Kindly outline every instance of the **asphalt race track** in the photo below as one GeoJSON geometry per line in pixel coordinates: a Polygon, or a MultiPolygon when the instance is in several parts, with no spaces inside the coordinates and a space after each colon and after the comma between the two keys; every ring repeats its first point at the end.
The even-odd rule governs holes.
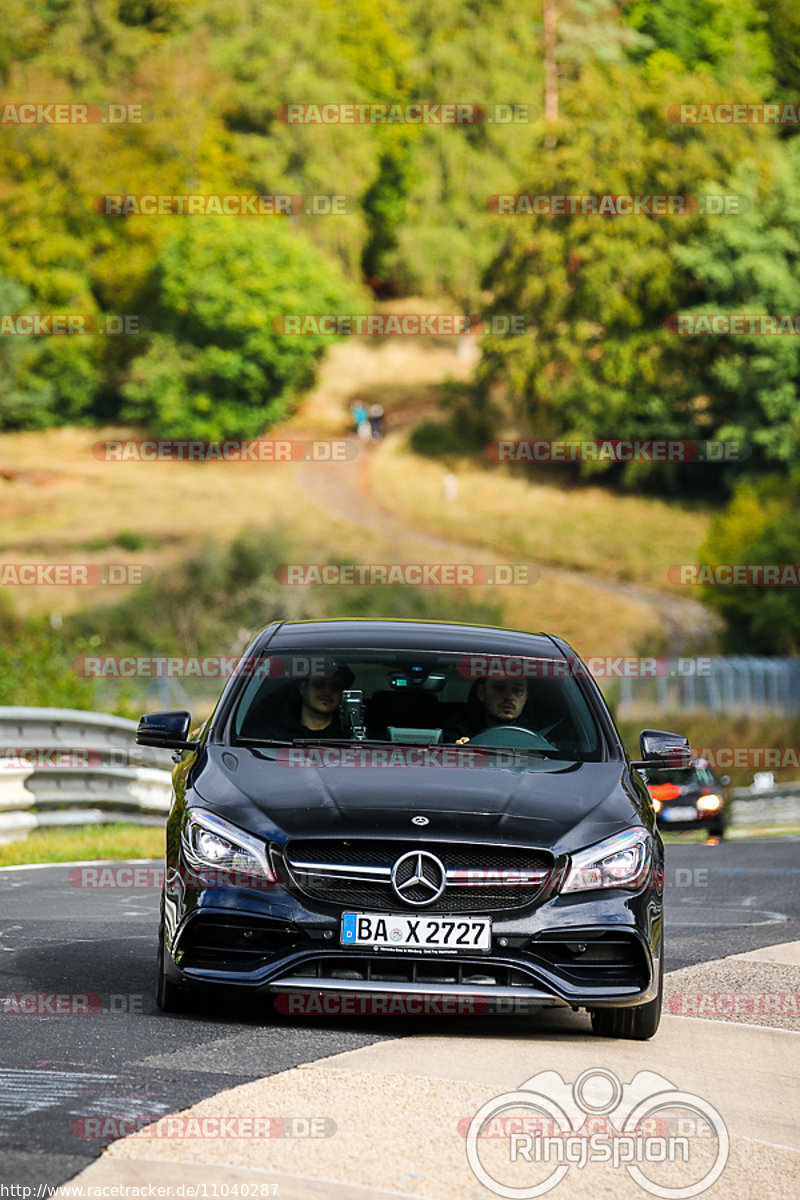
{"type": "MultiPolygon", "coordinates": [[[[382,1040],[444,1032],[441,1020],[285,1020],[251,1007],[227,1015],[164,1016],[156,1010],[153,997],[158,893],[156,887],[79,888],[73,867],[57,866],[0,870],[0,989],[3,999],[0,1039],[0,1180],[31,1186],[64,1182],[88,1164],[112,1138],[87,1136],[92,1117],[113,1118],[123,1132],[227,1088],[382,1040]],[[17,1011],[32,1004],[39,1012],[17,1011]]],[[[667,971],[800,938],[800,838],[667,847],[667,971]]],[[[566,1018],[583,1026],[589,1021],[583,1012],[566,1018]]],[[[520,1039],[525,1037],[527,1021],[513,1022],[520,1039]]],[[[457,1037],[464,1020],[450,1023],[449,1031],[457,1037]]]]}

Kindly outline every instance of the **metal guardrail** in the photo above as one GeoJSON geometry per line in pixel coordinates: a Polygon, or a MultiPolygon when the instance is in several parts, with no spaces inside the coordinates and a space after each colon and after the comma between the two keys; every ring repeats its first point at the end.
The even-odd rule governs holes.
{"type": "Polygon", "coordinates": [[[768,789],[736,788],[731,791],[731,825],[741,827],[757,827],[800,826],[800,780],[790,783],[777,785],[768,789]]]}
{"type": "Polygon", "coordinates": [[[136,722],[119,717],[80,710],[0,706],[0,841],[23,837],[33,829],[41,826],[84,825],[117,821],[162,825],[170,805],[172,760],[170,752],[136,746],[136,722]]]}
{"type": "MultiPolygon", "coordinates": [[[[37,827],[94,824],[115,821],[162,825],[170,805],[172,760],[170,752],[135,746],[136,721],[80,710],[0,706],[0,842],[22,837],[37,827]]],[[[800,825],[800,781],[760,790],[739,787],[731,792],[731,824],[735,826],[767,826],[800,825]]]]}
{"type": "Polygon", "coordinates": [[[639,660],[643,664],[651,662],[654,672],[652,677],[645,671],[631,677],[599,681],[616,706],[618,715],[628,717],[644,711],[677,712],[706,711],[721,714],[781,713],[787,715],[800,715],[800,658],[713,655],[704,657],[639,660]]]}

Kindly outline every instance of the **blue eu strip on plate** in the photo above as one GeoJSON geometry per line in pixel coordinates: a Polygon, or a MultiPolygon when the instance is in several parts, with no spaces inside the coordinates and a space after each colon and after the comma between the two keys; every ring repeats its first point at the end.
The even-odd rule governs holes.
{"type": "Polygon", "coordinates": [[[356,937],[356,925],[357,913],[347,912],[342,915],[342,943],[354,942],[356,937]]]}

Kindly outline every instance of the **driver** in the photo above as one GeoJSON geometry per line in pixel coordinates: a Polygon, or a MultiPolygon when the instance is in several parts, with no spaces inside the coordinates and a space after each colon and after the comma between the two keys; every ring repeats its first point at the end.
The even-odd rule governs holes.
{"type": "Polygon", "coordinates": [[[452,739],[457,744],[463,744],[478,733],[488,728],[500,725],[515,725],[520,718],[528,697],[528,687],[525,679],[491,678],[476,682],[474,696],[479,710],[470,719],[469,710],[466,720],[454,730],[452,739]]]}

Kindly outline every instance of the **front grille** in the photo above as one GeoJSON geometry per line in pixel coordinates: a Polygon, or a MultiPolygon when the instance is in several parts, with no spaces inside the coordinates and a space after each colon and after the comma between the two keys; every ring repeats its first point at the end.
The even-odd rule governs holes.
{"type": "Polygon", "coordinates": [[[536,984],[536,976],[522,967],[484,962],[475,963],[456,959],[419,959],[403,956],[394,957],[390,960],[358,956],[347,957],[339,955],[305,962],[288,975],[281,976],[279,982],[282,986],[296,980],[317,979],[321,981],[355,981],[375,983],[401,983],[425,985],[487,987],[530,987],[536,984]]]}
{"type": "Polygon", "coordinates": [[[529,953],[571,984],[595,987],[634,986],[646,988],[649,977],[649,967],[645,950],[637,938],[622,932],[577,930],[542,934],[530,943],[529,953]]]}
{"type": "MultiPolygon", "coordinates": [[[[310,898],[343,907],[355,907],[379,912],[405,910],[429,913],[453,913],[507,911],[530,906],[541,896],[548,884],[553,865],[553,856],[544,850],[469,843],[415,843],[381,840],[308,839],[290,842],[284,855],[294,889],[310,898]],[[423,888],[412,888],[406,893],[413,904],[399,898],[391,884],[392,868],[401,856],[424,850],[439,859],[447,874],[446,885],[441,895],[430,903],[421,903],[429,893],[423,888]]],[[[407,880],[413,872],[407,863],[398,874],[399,881],[407,880]]]]}

